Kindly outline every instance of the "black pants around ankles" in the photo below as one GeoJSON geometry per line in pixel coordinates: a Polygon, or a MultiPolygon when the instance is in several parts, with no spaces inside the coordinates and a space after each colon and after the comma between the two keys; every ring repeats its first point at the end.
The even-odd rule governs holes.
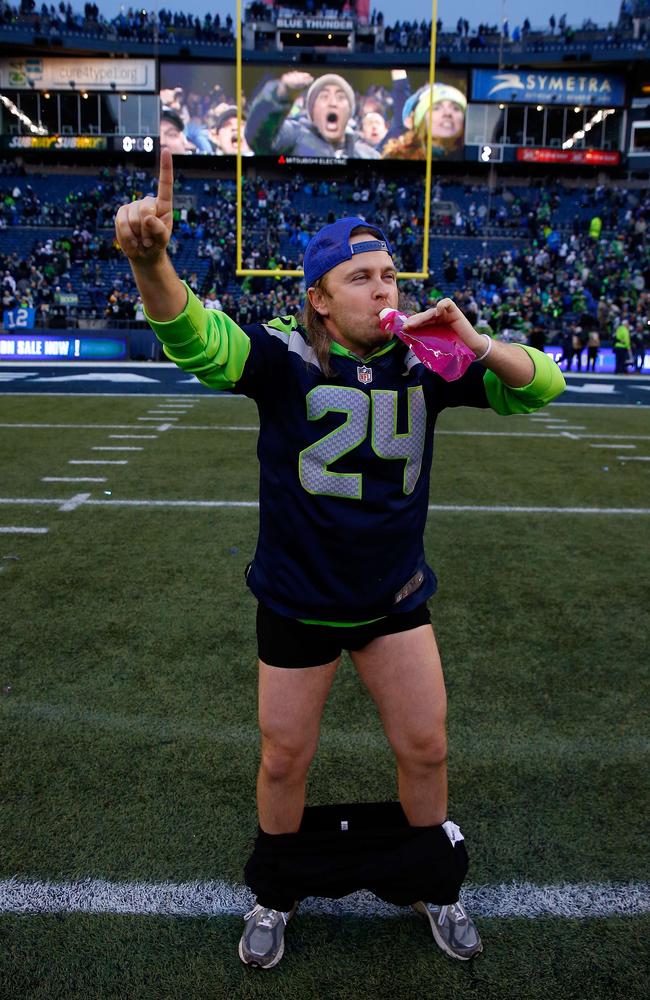
{"type": "Polygon", "coordinates": [[[263,662],[271,666],[287,668],[302,668],[320,666],[336,660],[343,650],[360,650],[378,637],[410,630],[430,623],[430,614],[425,602],[411,611],[391,614],[367,625],[351,626],[338,626],[305,624],[295,619],[279,615],[262,604],[258,604],[256,625],[259,657],[263,662]]]}
{"type": "Polygon", "coordinates": [[[468,858],[464,841],[451,842],[442,826],[410,827],[399,802],[384,802],[306,807],[299,832],[293,834],[269,835],[260,830],[252,854],[245,867],[245,881],[262,906],[288,912],[296,901],[311,896],[338,898],[366,888],[383,900],[398,905],[408,905],[419,900],[439,905],[457,902],[468,867],[468,858]]]}

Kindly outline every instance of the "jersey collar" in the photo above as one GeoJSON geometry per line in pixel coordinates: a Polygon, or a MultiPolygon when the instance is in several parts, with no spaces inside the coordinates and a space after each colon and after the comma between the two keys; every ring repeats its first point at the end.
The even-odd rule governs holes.
{"type": "Polygon", "coordinates": [[[363,361],[364,364],[381,356],[394,348],[397,342],[397,338],[393,338],[385,345],[379,348],[374,352],[362,359],[357,355],[337,342],[332,340],[330,344],[330,352],[337,355],[347,357],[356,361],[356,362],[363,361]]]}

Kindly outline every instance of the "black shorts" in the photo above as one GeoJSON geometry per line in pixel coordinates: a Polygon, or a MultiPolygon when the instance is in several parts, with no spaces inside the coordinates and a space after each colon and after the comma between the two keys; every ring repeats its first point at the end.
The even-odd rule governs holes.
{"type": "Polygon", "coordinates": [[[323,665],[336,660],[343,650],[360,650],[377,637],[407,631],[430,623],[430,614],[425,602],[412,611],[392,614],[369,624],[356,626],[336,626],[305,624],[297,620],[277,614],[262,604],[258,604],[256,624],[259,658],[268,665],[286,668],[302,668],[323,665]]]}

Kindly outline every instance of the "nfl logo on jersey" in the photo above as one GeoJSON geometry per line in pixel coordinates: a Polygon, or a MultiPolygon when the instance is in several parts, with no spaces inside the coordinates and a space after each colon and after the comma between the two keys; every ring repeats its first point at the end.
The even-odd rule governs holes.
{"type": "Polygon", "coordinates": [[[365,366],[358,366],[357,371],[358,381],[363,384],[369,384],[372,380],[372,370],[365,366]]]}

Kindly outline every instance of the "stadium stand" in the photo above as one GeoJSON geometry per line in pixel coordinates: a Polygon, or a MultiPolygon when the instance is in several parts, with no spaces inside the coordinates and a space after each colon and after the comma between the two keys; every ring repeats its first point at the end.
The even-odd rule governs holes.
{"type": "MultiPolygon", "coordinates": [[[[498,336],[559,344],[594,327],[605,342],[623,315],[647,337],[650,288],[648,167],[643,59],[650,22],[646,0],[623,0],[618,24],[571,26],[564,17],[540,31],[530,25],[472,25],[462,14],[454,27],[437,24],[437,60],[453,85],[469,89],[464,154],[436,160],[431,189],[429,278],[404,282],[404,292],[420,305],[442,294],[453,294],[473,320],[498,336]],[[500,105],[471,96],[469,81],[475,67],[507,68],[523,55],[556,74],[555,93],[539,105],[513,92],[500,105]],[[586,98],[574,108],[567,97],[556,103],[557,89],[583,79],[615,91],[624,65],[633,67],[623,108],[586,98]],[[585,59],[588,52],[592,77],[572,76],[557,67],[585,59]],[[552,165],[574,153],[579,167],[552,165]]],[[[2,310],[33,309],[36,328],[142,327],[145,321],[131,273],[114,241],[113,216],[119,204],[152,192],[152,128],[161,106],[152,88],[134,85],[121,94],[115,83],[91,96],[74,79],[49,93],[33,72],[33,59],[21,82],[3,85],[0,110],[5,151],[0,167],[2,310]],[[58,118],[45,106],[54,96],[58,118]]],[[[77,10],[70,4],[5,3],[0,0],[0,40],[14,43],[18,57],[57,60],[61,46],[78,59],[101,59],[107,51],[159,60],[162,105],[179,115],[193,152],[227,156],[220,161],[188,156],[177,174],[175,234],[169,249],[179,272],[197,293],[244,322],[271,313],[299,311],[304,294],[299,278],[237,276],[234,159],[216,138],[220,116],[234,98],[220,82],[203,91],[189,75],[196,56],[220,58],[219,72],[232,72],[234,45],[232,18],[216,13],[201,19],[182,11],[127,9],[109,21],[92,2],[77,10]]],[[[336,215],[361,214],[381,223],[390,232],[402,271],[421,271],[425,191],[423,169],[415,165],[350,161],[346,170],[282,169],[254,156],[245,172],[242,263],[248,269],[298,268],[309,234],[336,215]]],[[[392,71],[396,54],[409,72],[426,72],[431,24],[409,20],[386,26],[381,12],[325,10],[351,33],[347,60],[392,71]]],[[[261,57],[284,73],[283,19],[291,9],[255,2],[246,7],[243,40],[252,64],[261,57]]],[[[361,108],[401,119],[393,89],[354,84],[359,128],[361,108]]],[[[288,58],[339,70],[342,56],[319,36],[312,48],[296,46],[288,58]]]]}

